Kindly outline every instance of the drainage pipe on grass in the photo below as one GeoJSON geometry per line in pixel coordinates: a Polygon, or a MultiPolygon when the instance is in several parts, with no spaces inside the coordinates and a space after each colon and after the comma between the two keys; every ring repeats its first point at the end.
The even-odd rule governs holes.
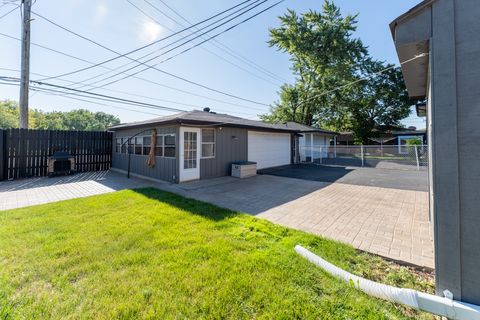
{"type": "Polygon", "coordinates": [[[323,259],[301,246],[297,245],[294,250],[300,255],[329,273],[347,282],[352,284],[358,289],[372,296],[389,301],[406,305],[415,309],[424,311],[451,319],[466,320],[480,320],[480,306],[470,304],[453,300],[451,293],[447,290],[444,292],[447,297],[441,297],[424,293],[410,289],[399,288],[375,282],[352,274],[344,270],[339,268],[323,259]]]}

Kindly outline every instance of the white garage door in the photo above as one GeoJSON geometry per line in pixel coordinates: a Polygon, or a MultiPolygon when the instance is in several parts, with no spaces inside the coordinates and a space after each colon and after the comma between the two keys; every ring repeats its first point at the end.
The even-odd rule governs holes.
{"type": "Polygon", "coordinates": [[[248,160],[251,161],[257,162],[257,169],[260,169],[291,164],[291,138],[290,134],[280,133],[266,133],[264,132],[248,131],[248,160]]]}

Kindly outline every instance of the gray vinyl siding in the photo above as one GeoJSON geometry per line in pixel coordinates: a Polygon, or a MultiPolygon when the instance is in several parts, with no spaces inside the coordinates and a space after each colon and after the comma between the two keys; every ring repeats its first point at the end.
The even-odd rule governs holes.
{"type": "MultiPolygon", "coordinates": [[[[231,163],[237,161],[247,161],[247,146],[248,140],[247,129],[237,128],[223,127],[222,130],[215,128],[216,142],[215,158],[201,159],[200,164],[200,179],[212,178],[231,175],[231,163]]],[[[199,151],[201,152],[201,147],[199,147],[199,151]]]]}
{"type": "Polygon", "coordinates": [[[480,304],[480,277],[478,273],[480,262],[480,199],[478,190],[480,178],[480,146],[478,142],[480,138],[480,92],[480,43],[479,39],[480,27],[478,20],[480,9],[479,0],[437,0],[420,14],[412,17],[397,28],[397,44],[426,39],[430,40],[430,72],[428,112],[429,140],[429,154],[431,158],[430,178],[431,206],[433,213],[435,247],[436,291],[440,296],[445,288],[452,292],[455,299],[474,304],[480,304]]]}
{"type": "MultiPolygon", "coordinates": [[[[139,155],[131,154],[130,167],[131,173],[140,175],[156,179],[175,183],[178,179],[179,140],[178,133],[178,126],[170,126],[166,127],[155,127],[157,134],[176,134],[176,157],[174,158],[156,157],[156,165],[152,168],[146,165],[148,155],[139,155]]],[[[119,130],[114,133],[113,153],[112,162],[112,168],[128,171],[128,154],[115,153],[115,138],[129,137],[149,128],[136,128],[138,129],[119,130]]],[[[140,135],[147,135],[150,133],[147,132],[140,135]]]]}
{"type": "MultiPolygon", "coordinates": [[[[156,157],[156,165],[152,168],[146,165],[147,156],[140,155],[136,155],[132,154],[131,157],[130,169],[132,173],[164,181],[172,182],[172,183],[176,182],[177,173],[177,160],[173,158],[166,158],[156,157]]],[[[114,154],[112,165],[113,168],[119,169],[127,171],[128,161],[128,154],[114,154]]]]}

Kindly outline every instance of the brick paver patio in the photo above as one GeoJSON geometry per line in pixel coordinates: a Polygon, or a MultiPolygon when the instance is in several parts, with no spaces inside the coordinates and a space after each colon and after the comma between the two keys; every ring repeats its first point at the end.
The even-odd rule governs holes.
{"type": "Polygon", "coordinates": [[[112,172],[96,172],[64,177],[31,179],[5,182],[0,182],[0,210],[5,210],[116,191],[124,189],[152,186],[235,210],[246,212],[285,226],[309,232],[348,243],[359,249],[397,260],[425,267],[434,268],[432,233],[428,217],[428,193],[424,192],[344,184],[312,181],[265,175],[243,180],[227,177],[178,185],[163,184],[134,178],[128,179],[123,175],[112,172]]]}
{"type": "Polygon", "coordinates": [[[262,213],[258,216],[279,224],[306,231],[351,244],[356,248],[396,260],[432,268],[434,267],[433,246],[433,238],[428,216],[428,193],[424,192],[349,185],[334,183],[308,195],[262,213]]]}

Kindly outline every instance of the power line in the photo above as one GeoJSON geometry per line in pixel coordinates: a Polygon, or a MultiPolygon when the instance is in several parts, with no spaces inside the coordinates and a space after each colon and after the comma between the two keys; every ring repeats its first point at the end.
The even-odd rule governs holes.
{"type": "MultiPolygon", "coordinates": [[[[281,0],[249,17],[224,30],[197,44],[182,51],[167,59],[153,65],[147,65],[145,64],[174,50],[188,43],[229,22],[243,14],[264,3],[269,0],[263,0],[261,3],[256,5],[252,8],[224,22],[218,26],[207,31],[199,35],[194,38],[187,41],[154,57],[149,59],[141,64],[147,67],[132,74],[135,75],[150,69],[159,70],[156,66],[175,57],[185,53],[202,44],[222,34],[227,32],[244,23],[248,21],[281,3],[286,0],[281,0]]],[[[132,76],[127,74],[127,76],[114,80],[101,86],[107,86],[125,79],[126,79],[132,76]]],[[[111,76],[101,81],[104,81],[114,77],[124,72],[126,72],[136,68],[141,65],[138,65],[111,76]]]]}
{"type": "MultiPolygon", "coordinates": [[[[105,60],[87,68],[84,68],[52,77],[52,79],[55,78],[62,77],[85,71],[92,68],[96,67],[127,56],[147,48],[152,46],[158,43],[168,39],[179,34],[180,34],[189,29],[197,26],[217,17],[242,5],[245,3],[252,1],[250,0],[246,0],[236,5],[216,14],[208,18],[196,23],[190,27],[179,31],[169,35],[165,37],[152,42],[148,44],[123,54],[119,54],[118,56],[105,60]]],[[[41,79],[44,80],[52,80],[50,79],[41,79]]],[[[64,31],[70,32],[68,29],[64,31]]]]}
{"type": "MultiPolygon", "coordinates": [[[[112,101],[144,107],[151,107],[167,111],[172,111],[176,112],[178,111],[182,112],[187,110],[170,107],[142,102],[137,101],[128,99],[121,98],[108,95],[79,90],[58,85],[43,82],[32,80],[31,79],[29,83],[41,86],[46,86],[51,88],[64,90],[71,91],[76,94],[81,94],[89,96],[94,97],[101,100],[112,101]]],[[[9,82],[17,82],[21,79],[18,78],[8,77],[1,76],[0,79],[9,82]]]]}
{"type": "MultiPolygon", "coordinates": [[[[76,91],[68,95],[64,95],[65,91],[48,88],[34,87],[31,88],[32,91],[58,96],[89,103],[135,112],[153,115],[161,115],[148,112],[145,112],[133,109],[119,107],[105,104],[94,101],[77,98],[78,97],[110,102],[138,106],[144,108],[167,111],[168,112],[184,112],[189,110],[179,109],[146,103],[105,95],[96,94],[89,92],[79,90],[75,90],[66,87],[49,84],[31,80],[31,83],[50,86],[56,88],[76,91]],[[72,95],[76,97],[71,97],[72,95]]],[[[0,80],[8,81],[10,82],[0,82],[0,84],[19,86],[19,83],[12,83],[11,81],[19,82],[19,78],[5,77],[0,77],[0,80]]]]}
{"type": "MultiPolygon", "coordinates": [[[[205,47],[200,48],[204,50],[210,54],[215,56],[220,59],[237,68],[255,77],[271,84],[278,87],[278,84],[268,79],[264,78],[237,64],[220,55],[209,49],[205,47]]],[[[128,2],[143,14],[156,23],[163,26],[159,21],[149,14],[147,13],[129,0],[125,0],[128,2]]],[[[166,14],[148,1],[143,0],[148,4],[172,21],[173,21],[179,25],[183,28],[186,27],[180,23],[166,14]]],[[[171,28],[164,26],[167,29],[173,32],[171,28]]],[[[217,48],[222,49],[218,45],[217,48]]],[[[198,31],[200,29],[194,28],[198,31]]],[[[193,34],[195,33],[190,33],[193,34]]]]}
{"type": "Polygon", "coordinates": [[[15,11],[21,6],[19,5],[16,6],[16,7],[11,10],[0,16],[0,19],[3,19],[4,18],[15,11]]]}
{"type": "Polygon", "coordinates": [[[165,60],[159,63],[161,63],[167,61],[176,57],[182,54],[191,50],[196,47],[221,35],[222,34],[227,32],[242,24],[267,11],[281,3],[285,1],[286,0],[280,0],[272,5],[242,21],[220,32],[201,42],[176,54],[176,55],[172,56],[165,60]]]}
{"type": "MultiPolygon", "coordinates": [[[[133,78],[143,81],[147,83],[155,85],[175,91],[216,102],[243,108],[247,109],[251,109],[261,111],[265,110],[254,107],[246,106],[231,102],[219,99],[214,98],[189,91],[171,86],[149,79],[136,76],[133,76],[133,78]]],[[[94,62],[84,59],[75,56],[55,49],[53,49],[37,43],[31,42],[32,45],[55,53],[61,55],[65,56],[69,58],[84,62],[92,65],[95,64],[94,62]]],[[[13,40],[21,41],[21,39],[5,34],[0,32],[0,35],[13,40]]],[[[103,65],[100,67],[113,71],[114,69],[103,65]]],[[[100,89],[107,90],[105,87],[100,89]]],[[[66,81],[61,79],[57,79],[61,81],[66,81]]],[[[70,81],[73,83],[77,83],[78,82],[70,81]]]]}
{"type": "MultiPolygon", "coordinates": [[[[36,88],[31,88],[31,90],[42,94],[57,96],[61,96],[68,99],[84,102],[90,103],[96,105],[104,106],[116,109],[120,109],[139,113],[159,116],[163,116],[160,114],[143,111],[132,109],[117,106],[113,106],[109,104],[106,104],[98,102],[74,97],[70,96],[65,96],[58,94],[54,93],[57,91],[52,90],[48,90],[36,88]]],[[[0,82],[1,85],[19,86],[19,84],[17,83],[0,82]]]]}
{"type": "MultiPolygon", "coordinates": [[[[176,104],[181,105],[187,107],[191,107],[203,110],[204,106],[190,104],[188,103],[180,102],[152,97],[123,91],[105,88],[101,89],[110,92],[123,94],[131,96],[139,97],[151,100],[163,102],[176,104]]],[[[236,111],[225,110],[221,108],[215,107],[215,109],[224,112],[229,112],[234,114],[251,116],[251,113],[244,113],[236,111]]],[[[18,73],[21,72],[17,69],[5,68],[0,67],[0,70],[8,71],[18,73]]],[[[31,74],[36,76],[47,77],[48,75],[41,74],[32,72],[31,74]]],[[[59,79],[59,81],[65,82],[71,84],[75,82],[69,80],[63,79],[59,79]]],[[[56,94],[57,96],[61,96],[68,97],[69,93],[65,92],[64,94],[56,94]]]]}
{"type": "MultiPolygon", "coordinates": [[[[285,80],[279,77],[273,76],[269,73],[262,70],[253,66],[247,61],[238,57],[240,54],[236,53],[237,56],[229,52],[221,46],[226,47],[221,43],[217,40],[215,38],[211,44],[220,50],[241,62],[242,62],[252,68],[257,70],[257,71],[266,75],[280,83],[285,82],[285,80]]],[[[205,47],[202,47],[202,49],[215,56],[236,67],[241,70],[250,74],[262,80],[270,83],[276,86],[279,84],[274,82],[270,80],[262,77],[239,65],[212,51],[205,47]]],[[[185,25],[170,16],[149,1],[147,0],[142,0],[154,9],[159,12],[170,20],[179,25],[183,28],[185,28],[185,25]]],[[[164,5],[178,16],[188,24],[191,25],[193,24],[163,1],[161,1],[164,5]]],[[[194,29],[198,31],[198,27],[194,29]]]]}
{"type": "MultiPolygon", "coordinates": [[[[309,101],[328,94],[332,93],[336,91],[347,87],[355,84],[372,78],[392,69],[397,68],[397,66],[393,65],[392,66],[371,74],[371,75],[364,77],[361,78],[346,84],[327,91],[325,91],[317,95],[313,96],[298,103],[295,107],[295,108],[309,101]]],[[[415,60],[429,55],[428,53],[424,53],[417,55],[412,58],[402,62],[399,64],[402,65],[408,63],[415,60]]]]}
{"type": "MultiPolygon", "coordinates": [[[[212,44],[219,49],[233,57],[239,60],[243,60],[243,62],[255,69],[265,74],[278,81],[283,82],[289,82],[280,76],[266,69],[262,66],[249,59],[227,46],[223,43],[215,39],[212,44]]],[[[192,26],[192,22],[187,19],[167,3],[162,0],[158,0],[177,16],[188,24],[192,26]]],[[[169,16],[162,11],[161,11],[166,17],[178,24],[182,27],[184,27],[184,25],[169,16]]],[[[143,0],[150,4],[149,0],[143,0]]]]}
{"type": "MultiPolygon", "coordinates": [[[[201,31],[241,11],[262,0],[255,0],[254,2],[243,7],[203,27],[194,32],[183,37],[158,49],[153,52],[149,53],[138,58],[134,61],[129,62],[118,67],[114,69],[117,70],[132,64],[136,62],[139,63],[138,59],[139,60],[145,58],[154,54],[159,51],[167,48],[201,31]]],[[[108,79],[135,68],[135,67],[140,66],[140,64],[136,66],[125,70],[112,76],[106,78],[102,80],[97,81],[89,84],[95,84],[108,79]]],[[[100,77],[111,72],[105,72],[98,75],[96,75],[87,79],[82,80],[82,82],[91,80],[100,77]]],[[[140,11],[155,22],[160,23],[149,15],[143,11],[140,11]]],[[[184,45],[190,41],[197,39],[195,38],[185,42],[178,46],[184,45]]],[[[136,8],[142,10],[128,0],[125,0],[130,3],[136,8]]],[[[146,66],[146,63],[156,58],[156,57],[143,62],[146,66]]],[[[221,26],[222,25],[218,25],[210,30],[210,31],[221,26]]],[[[239,15],[229,20],[229,21],[239,16],[239,15]]],[[[246,10],[242,15],[247,12],[246,10]]],[[[269,1],[265,0],[262,2],[269,1]]],[[[160,55],[156,56],[159,57],[160,55]]]]}
{"type": "MultiPolygon", "coordinates": [[[[270,105],[264,103],[245,98],[216,89],[210,87],[196,82],[163,70],[154,67],[155,70],[172,77],[177,79],[188,83],[205,89],[214,92],[240,100],[248,102],[259,105],[268,106],[270,105]]],[[[83,39],[99,46],[105,49],[118,55],[116,58],[109,59],[112,61],[123,56],[135,62],[135,59],[128,57],[127,54],[121,54],[97,42],[79,34],[54,22],[49,19],[42,16],[32,11],[33,14],[66,31],[83,39]]],[[[63,75],[52,77],[50,79],[58,78],[59,77],[63,77],[63,75]]],[[[70,74],[81,72],[77,70],[69,73],[70,74]]],[[[140,49],[137,49],[130,52],[138,51],[140,49]]],[[[47,79],[41,79],[42,82],[47,79]]],[[[86,69],[84,67],[82,71],[86,69]]],[[[140,64],[144,63],[139,62],[140,64]]],[[[88,67],[89,69],[92,67],[88,67]]]]}

